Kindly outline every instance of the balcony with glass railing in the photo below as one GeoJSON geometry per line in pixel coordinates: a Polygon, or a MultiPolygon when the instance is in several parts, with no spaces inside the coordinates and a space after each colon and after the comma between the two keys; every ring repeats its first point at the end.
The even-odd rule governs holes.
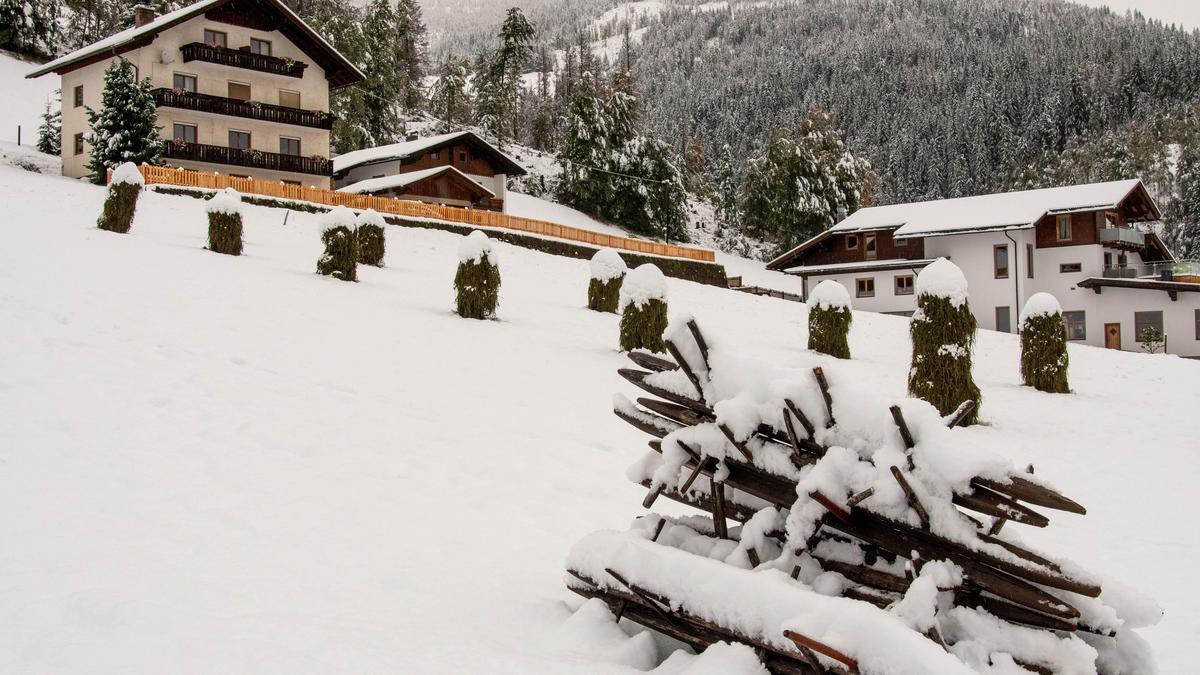
{"type": "Polygon", "coordinates": [[[1127,227],[1104,227],[1099,229],[1099,242],[1103,245],[1118,248],[1122,248],[1141,249],[1145,244],[1145,234],[1135,229],[1127,227]]]}
{"type": "Polygon", "coordinates": [[[1200,260],[1190,259],[1173,261],[1150,262],[1137,265],[1106,266],[1103,271],[1103,278],[1130,279],[1146,279],[1176,281],[1182,281],[1200,277],[1200,260]]]}

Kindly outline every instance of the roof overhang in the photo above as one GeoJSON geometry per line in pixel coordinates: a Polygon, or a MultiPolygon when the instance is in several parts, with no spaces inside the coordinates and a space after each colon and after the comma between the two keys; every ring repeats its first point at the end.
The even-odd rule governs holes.
{"type": "Polygon", "coordinates": [[[462,184],[468,185],[478,194],[483,197],[495,198],[496,194],[456,168],[451,166],[446,166],[412,173],[417,175],[402,173],[380,178],[368,179],[340,188],[338,192],[357,193],[373,193],[394,190],[403,190],[444,175],[449,174],[462,184]]]}
{"type": "Polygon", "coordinates": [[[905,234],[899,231],[894,234],[894,239],[899,240],[920,239],[934,237],[959,235],[1033,229],[1035,223],[1022,223],[1020,224],[1011,224],[979,227],[967,229],[945,230],[938,230],[905,234]]]}
{"type": "Polygon", "coordinates": [[[1166,292],[1172,301],[1176,300],[1179,292],[1200,292],[1200,283],[1187,282],[1165,281],[1153,279],[1126,279],[1093,277],[1085,279],[1077,283],[1078,287],[1091,289],[1097,294],[1101,294],[1104,288],[1120,288],[1166,292]]]}
{"type": "Polygon", "coordinates": [[[917,269],[924,268],[936,260],[934,259],[902,259],[895,260],[843,263],[795,267],[782,270],[786,273],[806,277],[819,275],[882,271],[902,269],[917,269]]]}
{"type": "MultiPolygon", "coordinates": [[[[416,155],[423,154],[440,149],[459,142],[465,142],[474,149],[489,157],[502,169],[499,173],[516,176],[524,176],[528,172],[512,158],[473,132],[465,131],[454,134],[437,143],[420,146],[419,150],[404,151],[399,149],[393,154],[379,155],[339,166],[334,175],[342,175],[356,167],[404,160],[416,155]]],[[[401,146],[406,144],[402,142],[394,145],[401,146]]]]}

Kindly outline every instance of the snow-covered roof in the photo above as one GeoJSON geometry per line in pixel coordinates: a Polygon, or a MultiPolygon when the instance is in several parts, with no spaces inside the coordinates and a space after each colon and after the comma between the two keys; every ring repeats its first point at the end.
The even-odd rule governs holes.
{"type": "MultiPolygon", "coordinates": [[[[232,0],[200,0],[194,3],[162,15],[143,25],[128,28],[55,59],[28,73],[25,78],[34,78],[53,72],[64,72],[72,69],[75,64],[85,65],[92,57],[115,56],[130,49],[149,44],[158,33],[190,19],[197,15],[227,4],[232,0]]],[[[299,37],[306,38],[322,51],[328,60],[322,64],[327,76],[335,86],[344,86],[366,79],[357,68],[280,0],[253,0],[271,7],[299,30],[299,34],[284,34],[295,43],[299,37]]],[[[303,49],[304,44],[296,44],[303,49]]]]}
{"type": "Polygon", "coordinates": [[[348,152],[333,158],[335,175],[360,165],[404,159],[436,149],[459,140],[466,141],[490,155],[504,168],[504,172],[513,175],[523,175],[527,172],[512,158],[471,131],[459,131],[348,152]]]}
{"type": "Polygon", "coordinates": [[[452,172],[470,181],[491,196],[496,197],[495,193],[452,166],[443,166],[422,170],[373,178],[357,182],[337,189],[341,192],[356,193],[372,193],[392,189],[401,188],[444,173],[452,172]]]}
{"type": "Polygon", "coordinates": [[[900,259],[898,260],[872,260],[841,263],[835,263],[787,268],[785,271],[792,274],[809,275],[872,270],[911,269],[924,267],[932,263],[935,259],[900,259]]]}

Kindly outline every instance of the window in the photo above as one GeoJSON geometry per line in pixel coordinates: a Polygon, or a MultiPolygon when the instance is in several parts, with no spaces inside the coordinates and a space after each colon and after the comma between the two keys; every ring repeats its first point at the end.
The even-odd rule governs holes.
{"type": "Polygon", "coordinates": [[[175,123],[173,126],[173,140],[176,142],[191,143],[195,143],[197,138],[197,129],[196,125],[175,123]]]}
{"type": "Polygon", "coordinates": [[[1200,341],[1200,308],[1195,311],[1195,329],[1196,339],[1200,341]]]}
{"type": "Polygon", "coordinates": [[[1034,260],[1034,244],[1026,244],[1026,260],[1027,278],[1032,279],[1034,278],[1034,268],[1033,264],[1034,260]]]}
{"type": "Polygon", "coordinates": [[[912,295],[914,291],[914,277],[911,275],[897,275],[895,278],[894,295],[912,295]]]}
{"type": "Polygon", "coordinates": [[[254,38],[250,38],[250,49],[251,53],[269,56],[271,55],[271,42],[254,38]]]}
{"type": "Polygon", "coordinates": [[[907,239],[893,237],[893,246],[898,247],[906,247],[908,242],[907,239]]]}
{"type": "Polygon", "coordinates": [[[284,90],[279,90],[279,104],[286,107],[297,108],[301,108],[301,98],[299,92],[284,90]]]}
{"type": "Polygon", "coordinates": [[[251,133],[231,130],[228,133],[229,141],[228,146],[231,148],[245,150],[250,149],[251,145],[251,133]]]}
{"type": "Polygon", "coordinates": [[[994,274],[995,278],[1008,278],[1009,274],[1008,247],[1006,244],[994,245],[994,274]]]}
{"type": "Polygon", "coordinates": [[[845,236],[845,244],[846,250],[853,250],[858,248],[858,236],[853,234],[845,236]]]}
{"type": "Polygon", "coordinates": [[[300,139],[296,138],[280,137],[280,154],[296,156],[300,156],[300,139]]]}
{"type": "Polygon", "coordinates": [[[193,93],[197,92],[197,80],[196,76],[187,74],[175,73],[173,76],[173,88],[184,92],[193,93]]]}
{"type": "Polygon", "coordinates": [[[1134,313],[1134,318],[1135,342],[1142,342],[1144,332],[1149,329],[1153,329],[1161,336],[1163,333],[1163,311],[1143,311],[1134,313]]]}
{"type": "Polygon", "coordinates": [[[1056,232],[1057,241],[1069,241],[1071,238],[1071,217],[1068,215],[1058,216],[1056,232]]]}
{"type": "Polygon", "coordinates": [[[281,182],[286,185],[295,186],[302,186],[302,182],[300,181],[283,179],[281,182]]]}
{"type": "Polygon", "coordinates": [[[874,259],[877,257],[876,236],[875,234],[868,234],[864,236],[865,242],[865,259],[874,259]]]}
{"type": "Polygon", "coordinates": [[[228,98],[244,101],[249,101],[251,97],[251,89],[249,84],[230,81],[228,84],[228,98]]]}
{"type": "Polygon", "coordinates": [[[1085,311],[1064,311],[1062,315],[1067,334],[1067,339],[1081,341],[1086,339],[1085,311]]]}
{"type": "Polygon", "coordinates": [[[856,293],[857,297],[874,297],[875,291],[874,278],[861,278],[856,280],[856,293]]]}
{"type": "Polygon", "coordinates": [[[203,40],[206,45],[221,47],[227,47],[227,36],[224,32],[207,29],[205,29],[203,35],[203,40]]]}
{"type": "Polygon", "coordinates": [[[74,107],[82,107],[84,104],[83,95],[84,97],[84,90],[83,85],[77,85],[74,89],[74,107]]]}
{"type": "Polygon", "coordinates": [[[430,158],[435,160],[439,159],[440,155],[440,151],[432,151],[428,153],[428,154],[430,158]]]}
{"type": "Polygon", "coordinates": [[[1011,314],[1010,307],[1006,306],[999,306],[995,308],[996,330],[1000,332],[1011,332],[1011,314]]]}
{"type": "Polygon", "coordinates": [[[1060,273],[1076,273],[1081,272],[1081,263],[1064,263],[1060,265],[1060,273]]]}
{"type": "Polygon", "coordinates": [[[73,140],[74,142],[74,154],[79,155],[84,153],[84,133],[76,133],[73,140]]]}
{"type": "Polygon", "coordinates": [[[459,161],[461,161],[465,162],[467,158],[467,156],[465,152],[459,152],[459,161]]]}

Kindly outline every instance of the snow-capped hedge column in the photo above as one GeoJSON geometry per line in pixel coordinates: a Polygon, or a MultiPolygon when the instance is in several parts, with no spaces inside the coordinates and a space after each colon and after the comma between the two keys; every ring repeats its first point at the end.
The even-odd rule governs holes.
{"type": "Polygon", "coordinates": [[[352,211],[343,206],[338,206],[321,217],[322,224],[325,228],[321,238],[326,247],[323,256],[318,260],[317,269],[318,273],[336,277],[346,281],[357,281],[356,263],[357,255],[357,244],[353,229],[355,222],[355,217],[352,211]]]}
{"type": "Polygon", "coordinates": [[[369,209],[360,213],[357,218],[355,232],[357,240],[357,263],[375,266],[381,266],[385,252],[385,236],[384,229],[386,222],[380,214],[372,209],[369,209]]]}
{"type": "Polygon", "coordinates": [[[460,242],[458,250],[460,260],[454,282],[456,293],[456,311],[461,317],[476,319],[491,319],[495,317],[501,280],[500,273],[490,239],[482,231],[474,230],[460,242]]]}
{"type": "Polygon", "coordinates": [[[241,195],[230,187],[218,193],[207,202],[209,249],[220,254],[240,255],[243,247],[243,228],[241,195]]]}
{"type": "Polygon", "coordinates": [[[144,184],[144,179],[136,165],[126,161],[114,170],[108,187],[102,213],[96,225],[101,229],[119,233],[126,233],[130,230],[138,198],[144,184]]]}
{"type": "Polygon", "coordinates": [[[824,280],[814,288],[808,300],[808,349],[840,358],[846,359],[850,358],[850,350],[848,344],[848,332],[852,321],[851,302],[849,294],[843,285],[833,280],[824,280]]]}
{"type": "Polygon", "coordinates": [[[619,303],[622,311],[619,339],[621,350],[646,349],[657,352],[664,351],[663,333],[668,326],[665,278],[659,268],[647,262],[626,275],[620,289],[619,303]]]}
{"type": "Polygon", "coordinates": [[[909,393],[934,405],[942,415],[948,415],[967,399],[976,404],[963,425],[977,423],[981,402],[981,392],[972,379],[972,353],[977,323],[969,307],[966,280],[961,270],[945,258],[940,258],[919,273],[915,283],[918,308],[912,318],[910,329],[912,344],[912,360],[908,383],[909,393]]]}
{"type": "Polygon", "coordinates": [[[595,311],[617,313],[622,282],[628,269],[624,261],[616,251],[611,249],[600,249],[590,260],[590,279],[588,289],[588,308],[595,311]]]}
{"type": "Polygon", "coordinates": [[[1021,334],[1021,371],[1024,384],[1045,392],[1056,393],[1069,393],[1068,372],[1067,335],[1061,308],[1057,300],[1050,293],[1035,293],[1026,303],[1020,316],[1021,334]]]}

